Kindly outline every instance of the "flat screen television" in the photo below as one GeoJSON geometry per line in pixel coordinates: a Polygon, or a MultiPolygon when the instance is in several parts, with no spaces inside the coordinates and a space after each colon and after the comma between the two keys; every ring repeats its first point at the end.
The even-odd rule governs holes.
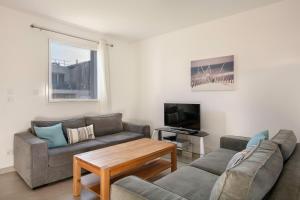
{"type": "Polygon", "coordinates": [[[172,103],[165,103],[164,106],[164,124],[169,127],[179,129],[196,130],[200,131],[201,128],[200,123],[200,104],[192,104],[172,103]]]}

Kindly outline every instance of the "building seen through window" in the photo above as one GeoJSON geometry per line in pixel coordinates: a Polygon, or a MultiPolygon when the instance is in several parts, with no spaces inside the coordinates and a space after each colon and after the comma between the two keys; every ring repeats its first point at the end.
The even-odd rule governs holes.
{"type": "Polygon", "coordinates": [[[55,100],[62,99],[97,99],[97,51],[88,49],[80,48],[72,46],[51,41],[50,44],[50,57],[51,61],[50,72],[50,85],[49,83],[51,93],[50,95],[51,99],[55,100]]]}

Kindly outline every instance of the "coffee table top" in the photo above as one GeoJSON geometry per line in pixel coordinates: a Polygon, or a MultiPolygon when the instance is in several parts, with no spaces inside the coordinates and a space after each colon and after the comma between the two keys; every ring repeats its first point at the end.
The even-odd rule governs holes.
{"type": "Polygon", "coordinates": [[[95,167],[100,168],[111,168],[116,167],[122,165],[126,165],[126,163],[131,163],[138,160],[149,157],[154,156],[167,150],[169,150],[175,147],[176,149],[176,145],[168,142],[154,140],[146,138],[141,139],[128,142],[124,143],[115,145],[108,147],[79,154],[75,155],[74,157],[95,167]]]}

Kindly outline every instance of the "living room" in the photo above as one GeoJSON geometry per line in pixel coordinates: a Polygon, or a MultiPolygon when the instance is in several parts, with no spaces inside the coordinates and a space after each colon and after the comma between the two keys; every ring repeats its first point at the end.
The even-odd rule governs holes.
{"type": "Polygon", "coordinates": [[[133,1],[79,1],[38,1],[0,0],[0,56],[1,60],[0,75],[1,135],[0,146],[0,199],[98,199],[158,199],[300,199],[300,150],[299,99],[297,78],[300,71],[300,39],[299,14],[300,4],[299,0],[248,0],[237,2],[232,0],[218,1],[133,1]],[[277,161],[265,167],[266,161],[260,161],[256,167],[248,187],[238,187],[242,182],[235,182],[220,189],[221,180],[227,173],[227,178],[242,166],[247,165],[258,150],[267,151],[265,157],[269,162],[273,154],[277,161]],[[176,118],[180,118],[181,109],[196,110],[196,123],[189,126],[171,123],[176,118]],[[60,145],[54,148],[44,133],[60,125],[60,145]],[[116,165],[115,160],[123,160],[119,164],[124,172],[120,177],[117,172],[106,180],[105,167],[116,165]],[[256,174],[262,167],[275,169],[268,175],[261,176],[269,182],[255,182],[256,174]],[[158,141],[159,133],[174,136],[177,142],[158,141]],[[94,156],[98,158],[97,163],[103,165],[98,171],[93,168],[96,164],[86,160],[94,156]],[[225,159],[215,163],[206,161],[217,154],[225,159]],[[179,138],[188,141],[187,149],[178,148],[179,138]],[[97,189],[99,194],[84,187],[84,180],[97,189]],[[132,171],[131,166],[136,166],[139,159],[139,168],[132,171]],[[249,141],[256,142],[255,146],[247,145],[249,141]],[[89,71],[83,71],[87,62],[89,71]],[[190,180],[184,177],[185,173],[189,174],[190,180]],[[115,151],[123,153],[115,155],[115,151]]]}

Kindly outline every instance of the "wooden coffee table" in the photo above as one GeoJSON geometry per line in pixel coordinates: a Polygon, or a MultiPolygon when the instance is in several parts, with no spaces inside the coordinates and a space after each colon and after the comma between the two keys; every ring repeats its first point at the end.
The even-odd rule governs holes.
{"type": "Polygon", "coordinates": [[[145,138],[112,146],[76,155],[73,158],[73,196],[79,196],[81,191],[82,178],[81,177],[81,168],[93,173],[98,178],[99,182],[98,183],[89,184],[91,190],[97,192],[101,199],[102,200],[108,200],[110,197],[110,184],[114,181],[128,175],[136,175],[142,178],[147,179],[157,175],[163,171],[169,168],[173,171],[177,170],[176,149],[176,145],[174,144],[145,138]],[[171,162],[160,159],[159,158],[167,154],[171,154],[171,162]]]}

